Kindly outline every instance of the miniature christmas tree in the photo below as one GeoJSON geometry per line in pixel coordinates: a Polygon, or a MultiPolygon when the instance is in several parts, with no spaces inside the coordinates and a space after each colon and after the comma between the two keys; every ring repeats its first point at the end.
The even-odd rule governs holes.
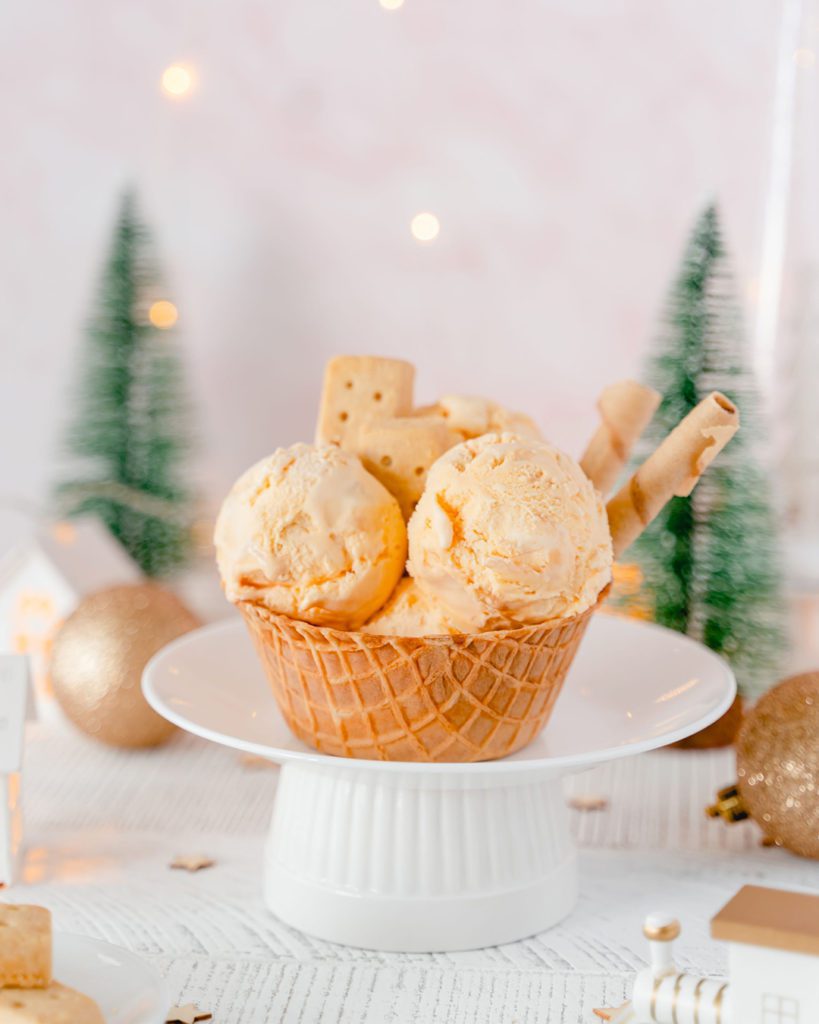
{"type": "Polygon", "coordinates": [[[189,555],[193,502],[182,471],[189,452],[188,405],[182,384],[181,364],[172,328],[161,329],[172,318],[157,316],[155,303],[164,294],[150,250],[150,236],[137,214],[134,196],[128,193],[123,199],[102,281],[97,308],[89,323],[83,360],[78,413],[68,436],[68,450],[77,462],[72,480],[60,484],[57,494],[63,512],[69,515],[92,514],[99,517],[149,576],[162,575],[183,564],[189,555]]]}
{"type": "Polygon", "coordinates": [[[762,431],[754,378],[748,366],[715,206],[708,206],[696,224],[671,294],[658,351],[651,359],[646,380],[664,396],[657,413],[647,431],[639,455],[644,457],[709,391],[720,390],[739,406],[741,429],[689,497],[673,499],[634,546],[634,559],[642,570],[655,621],[699,639],[732,662],[742,694],[753,696],[775,680],[784,641],[784,617],[776,520],[768,480],[756,457],[762,431]]]}

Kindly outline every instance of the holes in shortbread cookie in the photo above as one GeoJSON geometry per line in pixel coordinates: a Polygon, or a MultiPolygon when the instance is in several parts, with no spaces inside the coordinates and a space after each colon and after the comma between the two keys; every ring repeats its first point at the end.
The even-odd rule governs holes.
{"type": "Polygon", "coordinates": [[[347,421],[349,414],[345,411],[343,411],[339,413],[339,419],[343,422],[347,421]]]}
{"type": "Polygon", "coordinates": [[[419,477],[423,475],[425,470],[423,466],[419,466],[414,469],[415,475],[419,477]]]}
{"type": "Polygon", "coordinates": [[[383,455],[380,460],[381,466],[388,467],[392,465],[392,458],[388,455],[383,455]]]}
{"type": "Polygon", "coordinates": [[[353,388],[353,381],[349,380],[345,382],[345,388],[349,390],[353,388]]]}
{"type": "Polygon", "coordinates": [[[379,390],[373,393],[373,398],[376,402],[380,402],[382,398],[382,394],[379,390]]]}

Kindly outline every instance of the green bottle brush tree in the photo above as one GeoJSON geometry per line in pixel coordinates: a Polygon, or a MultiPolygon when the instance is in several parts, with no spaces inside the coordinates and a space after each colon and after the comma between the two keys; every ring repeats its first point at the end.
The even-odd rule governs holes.
{"type": "Polygon", "coordinates": [[[658,345],[648,364],[646,382],[659,391],[663,400],[639,448],[638,461],[656,447],[665,435],[711,391],[720,390],[739,406],[742,428],[688,497],[674,498],[638,540],[631,552],[641,571],[653,617],[658,623],[696,638],[726,658],[734,668],[742,696],[755,697],[776,680],[785,641],[783,601],[776,516],[769,481],[757,457],[762,431],[757,391],[747,358],[716,208],[711,204],[698,219],[671,292],[658,345]]]}
{"type": "Polygon", "coordinates": [[[148,576],[160,576],[184,565],[190,556],[194,501],[184,473],[191,448],[190,409],[183,383],[182,366],[168,305],[153,305],[166,297],[152,253],[149,232],[138,216],[134,195],[128,192],[122,201],[94,312],[88,325],[82,360],[77,410],[66,441],[73,473],[56,488],[61,514],[98,516],[148,576]]]}

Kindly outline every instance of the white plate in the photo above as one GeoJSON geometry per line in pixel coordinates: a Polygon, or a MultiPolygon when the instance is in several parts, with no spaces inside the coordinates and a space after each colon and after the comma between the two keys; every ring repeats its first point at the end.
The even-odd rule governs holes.
{"type": "MultiPolygon", "coordinates": [[[[686,637],[653,624],[601,614],[592,620],[548,726],[532,744],[504,760],[466,765],[362,761],[331,758],[336,767],[375,768],[382,771],[473,774],[529,770],[558,774],[669,744],[692,734],[714,722],[726,711],[735,697],[735,681],[729,666],[709,649],[686,637]]],[[[151,707],[181,728],[210,740],[283,763],[295,761],[327,763],[328,759],[292,736],[279,711],[241,620],[231,619],[191,632],[160,651],[146,666],[142,686],[151,707]]]]}
{"type": "Polygon", "coordinates": [[[170,1004],[164,982],[156,970],[143,959],[133,953],[103,941],[64,933],[54,933],[53,975],[57,980],[88,995],[96,1001],[100,1008],[107,1024],[163,1024],[170,1004]]]}

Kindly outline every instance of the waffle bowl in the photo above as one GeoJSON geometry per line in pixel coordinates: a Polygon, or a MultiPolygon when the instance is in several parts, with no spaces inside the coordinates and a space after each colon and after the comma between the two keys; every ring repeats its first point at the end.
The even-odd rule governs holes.
{"type": "Polygon", "coordinates": [[[329,629],[290,619],[246,602],[239,606],[281,712],[294,735],[323,753],[367,760],[440,762],[474,762],[501,758],[529,744],[546,725],[592,614],[606,596],[608,587],[601,595],[596,606],[570,620],[479,634],[417,638],[380,636],[329,629]]]}
{"type": "MultiPolygon", "coordinates": [[[[598,596],[596,604],[575,618],[486,633],[428,637],[393,637],[340,631],[291,619],[248,601],[237,602],[282,714],[294,735],[323,753],[355,759],[408,762],[463,763],[493,760],[508,756],[530,743],[547,723],[592,614],[608,594],[608,586],[598,596]]],[[[672,497],[689,495],[702,473],[738,428],[738,410],[726,397],[715,391],[693,408],[606,505],[614,557],[619,557],[672,497]]],[[[612,476],[605,464],[614,456],[617,467],[623,463],[629,445],[605,432],[604,453],[591,462],[606,469],[601,483],[612,476]]]]}

